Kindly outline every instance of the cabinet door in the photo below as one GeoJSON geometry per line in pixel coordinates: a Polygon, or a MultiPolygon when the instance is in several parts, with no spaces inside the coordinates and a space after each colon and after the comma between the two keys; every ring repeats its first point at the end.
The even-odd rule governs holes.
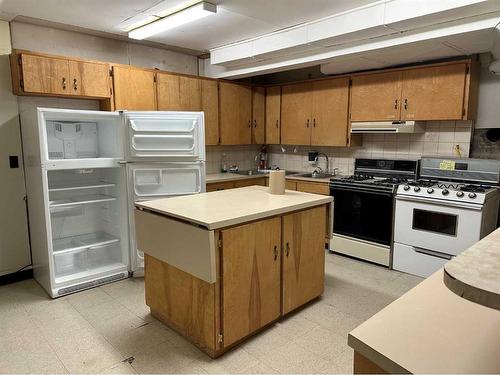
{"type": "Polygon", "coordinates": [[[346,146],[348,143],[348,117],[349,95],[349,78],[346,77],[337,79],[321,80],[312,83],[312,118],[311,145],[328,146],[346,146]]]}
{"type": "Polygon", "coordinates": [[[251,144],[251,115],[252,91],[252,87],[225,82],[219,82],[219,89],[220,117],[220,134],[221,144],[226,145],[230,145],[251,144]]]}
{"type": "Polygon", "coordinates": [[[289,180],[286,180],[285,183],[285,188],[288,190],[297,190],[297,182],[289,180]]]}
{"type": "Polygon", "coordinates": [[[223,342],[224,348],[232,344],[278,318],[280,314],[280,276],[281,264],[280,253],[281,219],[277,217],[220,231],[222,235],[222,308],[223,342]]]}
{"type": "Polygon", "coordinates": [[[283,234],[282,238],[283,250],[282,257],[283,261],[282,312],[285,314],[321,295],[324,289],[325,233],[326,211],[324,206],[314,208],[283,216],[283,234]]]}
{"type": "Polygon", "coordinates": [[[218,83],[214,80],[201,80],[201,107],[204,112],[205,124],[205,141],[206,145],[217,145],[219,142],[219,112],[218,89],[218,83]]]}
{"type": "Polygon", "coordinates": [[[63,59],[23,54],[21,56],[23,87],[24,91],[29,93],[52,94],[71,94],[71,88],[69,82],[69,67],[68,60],[63,59]]]}
{"type": "Polygon", "coordinates": [[[329,184],[327,183],[305,182],[306,181],[300,182],[298,181],[296,184],[296,190],[304,192],[312,193],[317,194],[330,195],[330,193],[329,184]]]}
{"type": "Polygon", "coordinates": [[[266,144],[279,144],[280,142],[281,102],[281,86],[274,86],[266,88],[266,103],[265,105],[266,109],[265,120],[266,124],[265,129],[265,140],[266,144]]]}
{"type": "Polygon", "coordinates": [[[123,66],[113,66],[114,99],[116,110],[156,110],[156,98],[154,76],[154,72],[146,70],[123,66]]]}
{"type": "Polygon", "coordinates": [[[75,95],[100,98],[108,98],[111,96],[110,87],[110,80],[109,65],[107,64],[78,61],[71,61],[69,63],[70,80],[69,84],[71,93],[75,95]]]}
{"type": "Polygon", "coordinates": [[[229,181],[227,182],[219,182],[207,183],[206,186],[206,191],[209,192],[222,190],[231,189],[235,188],[235,185],[233,181],[229,181]]]}
{"type": "Polygon", "coordinates": [[[164,73],[157,73],[157,86],[158,110],[183,111],[201,111],[201,80],[197,78],[164,73]]]}
{"type": "Polygon", "coordinates": [[[254,87],[252,91],[252,143],[257,144],[265,144],[265,87],[254,87]]]}
{"type": "Polygon", "coordinates": [[[281,132],[281,143],[293,145],[310,145],[311,123],[311,83],[302,83],[300,84],[287,85],[282,87],[281,132]]]}
{"type": "Polygon", "coordinates": [[[390,121],[399,120],[400,116],[401,102],[401,72],[396,72],[379,73],[356,76],[352,76],[351,99],[351,121],[390,121]]]}
{"type": "Polygon", "coordinates": [[[466,63],[455,64],[423,68],[407,70],[403,72],[403,83],[402,96],[403,104],[401,112],[402,119],[413,120],[457,120],[462,119],[464,104],[464,97],[466,77],[466,63]]]}

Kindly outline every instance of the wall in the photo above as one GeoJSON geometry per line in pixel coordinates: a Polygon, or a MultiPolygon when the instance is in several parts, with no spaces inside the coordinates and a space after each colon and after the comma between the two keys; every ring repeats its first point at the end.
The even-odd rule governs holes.
{"type": "MultiPolygon", "coordinates": [[[[469,157],[470,142],[472,131],[472,121],[431,121],[426,124],[424,133],[410,134],[364,134],[362,146],[349,148],[333,147],[302,147],[284,146],[286,152],[282,152],[280,146],[270,146],[270,165],[276,165],[283,169],[298,171],[312,171],[317,167],[309,165],[307,153],[310,149],[325,153],[330,157],[330,168],[338,168],[337,173],[346,175],[353,173],[355,158],[417,159],[423,156],[458,156],[454,151],[454,146],[459,144],[461,157],[469,157]]],[[[326,169],[326,162],[324,158],[320,157],[319,167],[326,169]]]]}
{"type": "Polygon", "coordinates": [[[221,168],[221,161],[224,154],[228,169],[233,165],[238,166],[239,170],[243,170],[256,169],[255,157],[261,148],[263,146],[257,145],[249,145],[245,146],[207,146],[206,153],[207,158],[206,169],[206,173],[219,173],[221,168]]]}
{"type": "Polygon", "coordinates": [[[11,48],[10,36],[8,23],[0,20],[0,213],[0,276],[6,274],[15,272],[30,264],[30,257],[25,203],[24,199],[25,191],[21,144],[17,97],[12,94],[9,59],[11,48]],[[10,169],[9,156],[19,156],[19,168],[10,169]]]}
{"type": "Polygon", "coordinates": [[[475,128],[500,128],[500,107],[498,104],[500,93],[500,75],[493,74],[489,71],[487,66],[483,66],[481,70],[480,79],[480,86],[478,98],[478,115],[475,124],[475,128]]]}

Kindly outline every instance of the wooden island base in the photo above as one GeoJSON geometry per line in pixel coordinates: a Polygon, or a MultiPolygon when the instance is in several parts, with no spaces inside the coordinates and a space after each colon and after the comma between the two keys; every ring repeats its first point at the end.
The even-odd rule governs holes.
{"type": "Polygon", "coordinates": [[[213,284],[196,277],[148,254],[147,245],[151,246],[151,227],[137,222],[148,215],[156,215],[155,220],[161,220],[155,213],[141,212],[136,217],[139,248],[145,249],[145,275],[146,303],[151,309],[152,315],[188,339],[211,357],[216,358],[249,337],[275,322],[288,313],[321,295],[324,288],[324,263],[325,259],[324,242],[329,204],[323,205],[214,231],[216,247],[216,280],[213,284]]]}

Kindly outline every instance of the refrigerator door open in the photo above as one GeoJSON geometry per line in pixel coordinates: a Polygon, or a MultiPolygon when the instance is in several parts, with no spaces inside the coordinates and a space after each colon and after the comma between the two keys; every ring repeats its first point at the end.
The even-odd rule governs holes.
{"type": "Polygon", "coordinates": [[[125,125],[128,130],[127,147],[129,161],[162,161],[166,158],[178,161],[193,161],[205,159],[204,142],[204,117],[203,112],[123,112],[125,125]]]}
{"type": "Polygon", "coordinates": [[[129,216],[131,249],[131,270],[135,276],[143,276],[144,258],[143,252],[137,249],[135,236],[134,205],[135,202],[166,198],[183,195],[196,194],[205,192],[205,166],[204,162],[180,163],[131,163],[127,164],[128,187],[129,192],[130,212],[129,216]]]}

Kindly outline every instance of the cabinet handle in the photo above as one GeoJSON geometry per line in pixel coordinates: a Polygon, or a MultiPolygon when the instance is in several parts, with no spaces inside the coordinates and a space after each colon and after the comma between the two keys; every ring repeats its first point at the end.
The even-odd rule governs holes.
{"type": "Polygon", "coordinates": [[[315,121],[315,117],[313,120],[313,126],[315,129],[316,124],[315,121]]]}
{"type": "Polygon", "coordinates": [[[248,123],[248,127],[251,128],[251,120],[249,120],[248,123]]]}
{"type": "Polygon", "coordinates": [[[77,90],[77,81],[76,77],[73,81],[73,86],[74,90],[77,90]]]}
{"type": "Polygon", "coordinates": [[[310,120],[308,118],[306,122],[306,127],[309,128],[309,124],[310,120]]]}
{"type": "Polygon", "coordinates": [[[276,261],[278,257],[278,250],[276,244],[274,247],[274,261],[276,261]]]}
{"type": "Polygon", "coordinates": [[[394,109],[398,109],[398,99],[395,99],[394,104],[394,109]]]}
{"type": "Polygon", "coordinates": [[[290,256],[289,255],[290,249],[289,242],[287,242],[286,245],[286,257],[290,256]]]}
{"type": "Polygon", "coordinates": [[[408,100],[406,97],[404,100],[404,109],[407,110],[408,108],[408,100]]]}
{"type": "Polygon", "coordinates": [[[280,127],[279,126],[279,123],[277,119],[276,121],[276,128],[280,127]]]}
{"type": "Polygon", "coordinates": [[[258,121],[254,120],[254,128],[258,127],[257,126],[257,122],[258,121]]]}
{"type": "Polygon", "coordinates": [[[65,91],[66,87],[66,79],[64,76],[62,79],[62,87],[65,91]]]}

